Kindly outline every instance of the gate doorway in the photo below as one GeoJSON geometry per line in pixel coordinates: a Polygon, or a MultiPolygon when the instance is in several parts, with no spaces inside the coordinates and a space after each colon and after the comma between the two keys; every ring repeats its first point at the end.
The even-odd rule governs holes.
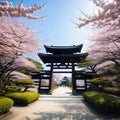
{"type": "MultiPolygon", "coordinates": [[[[88,53],[81,53],[81,50],[83,46],[82,44],[76,46],[75,45],[71,46],[48,46],[44,45],[46,52],[49,52],[47,53],[38,53],[38,55],[45,65],[51,69],[47,70],[46,70],[38,72],[32,73],[32,79],[36,79],[38,83],[38,92],[48,91],[48,93],[51,93],[52,81],[53,77],[53,73],[71,73],[72,77],[71,76],[72,86],[72,92],[73,94],[77,94],[79,91],[83,91],[87,90],[88,86],[88,82],[86,78],[88,78],[87,77],[89,73],[87,73],[84,71],[80,70],[76,70],[76,68],[80,62],[84,62],[84,61],[88,55],[88,53]],[[46,82],[46,85],[43,85],[43,80],[45,84],[46,82]],[[64,71],[62,70],[66,70],[65,69],[70,71],[64,71]],[[82,81],[82,86],[81,86],[80,82],[81,83],[82,81]]],[[[91,75],[89,75],[93,77],[92,73],[91,75]]]]}

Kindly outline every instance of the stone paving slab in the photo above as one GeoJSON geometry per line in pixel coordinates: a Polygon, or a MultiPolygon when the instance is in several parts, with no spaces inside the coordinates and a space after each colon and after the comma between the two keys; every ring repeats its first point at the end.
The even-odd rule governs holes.
{"type": "Polygon", "coordinates": [[[61,87],[54,91],[55,92],[51,95],[41,95],[38,101],[35,102],[25,107],[13,107],[9,113],[5,115],[0,116],[0,120],[120,120],[120,116],[110,115],[105,115],[98,113],[93,109],[86,103],[81,95],[77,96],[75,96],[71,95],[71,91],[70,89],[66,87],[66,88],[61,87]]]}

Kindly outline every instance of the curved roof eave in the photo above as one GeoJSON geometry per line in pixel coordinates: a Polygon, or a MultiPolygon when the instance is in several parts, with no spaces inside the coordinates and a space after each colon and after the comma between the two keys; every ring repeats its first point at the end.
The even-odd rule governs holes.
{"type": "Polygon", "coordinates": [[[66,46],[52,46],[44,45],[44,46],[46,50],[46,52],[53,53],[53,54],[60,53],[58,54],[64,53],[68,54],[66,53],[72,53],[81,52],[81,50],[83,46],[83,44],[80,44],[80,45],[66,46]]]}

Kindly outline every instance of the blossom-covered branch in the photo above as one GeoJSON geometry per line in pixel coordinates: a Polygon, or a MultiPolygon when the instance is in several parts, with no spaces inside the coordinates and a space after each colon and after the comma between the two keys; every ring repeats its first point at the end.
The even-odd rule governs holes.
{"type": "Polygon", "coordinates": [[[107,27],[105,26],[109,27],[109,29],[113,29],[115,27],[119,28],[117,27],[120,26],[120,21],[119,23],[120,19],[120,0],[115,0],[111,3],[106,2],[106,0],[92,0],[94,4],[95,4],[98,9],[97,13],[94,15],[88,17],[84,17],[84,18],[79,17],[80,22],[77,24],[79,28],[80,28],[88,24],[91,24],[97,27],[107,27]],[[112,25],[112,28],[111,27],[112,25]]]}
{"type": "Polygon", "coordinates": [[[90,40],[94,42],[93,44],[89,49],[89,57],[93,58],[95,64],[101,64],[102,62],[109,61],[113,61],[119,68],[120,66],[120,52],[119,54],[120,48],[120,0],[114,0],[110,2],[109,0],[91,0],[95,5],[97,9],[98,10],[96,14],[90,16],[90,15],[86,17],[87,16],[83,14],[84,16],[84,18],[80,17],[79,20],[80,22],[76,25],[80,28],[85,26],[89,24],[93,25],[93,29],[95,28],[95,33],[93,37],[90,40]],[[96,31],[97,29],[98,31],[97,33],[96,31]]]}
{"type": "Polygon", "coordinates": [[[12,72],[20,69],[21,71],[24,67],[25,70],[25,68],[29,70],[34,69],[36,69],[36,67],[33,62],[29,61],[25,56],[25,54],[37,53],[37,51],[40,47],[40,41],[37,40],[35,36],[35,33],[30,32],[30,30],[29,29],[24,27],[22,23],[17,21],[13,21],[10,19],[4,17],[0,17],[1,24],[0,25],[0,78],[5,84],[9,84],[11,75],[12,72]]]}
{"type": "Polygon", "coordinates": [[[45,4],[41,6],[36,6],[36,5],[32,7],[25,8],[23,5],[23,0],[17,5],[15,6],[12,5],[12,2],[0,2],[0,16],[2,17],[3,16],[18,17],[25,17],[31,19],[42,19],[46,16],[33,16],[32,13],[36,12],[34,11],[41,10],[45,5],[45,4]]]}

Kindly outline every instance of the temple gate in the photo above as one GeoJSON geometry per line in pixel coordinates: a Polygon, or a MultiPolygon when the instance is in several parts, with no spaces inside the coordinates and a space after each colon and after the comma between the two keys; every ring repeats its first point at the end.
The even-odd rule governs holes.
{"type": "Polygon", "coordinates": [[[53,72],[54,73],[72,73],[72,93],[75,94],[80,91],[87,90],[87,86],[89,86],[89,81],[87,81],[87,77],[93,77],[94,75],[95,74],[87,73],[84,71],[74,69],[79,65],[77,64],[84,61],[88,55],[88,53],[81,53],[81,50],[83,46],[81,43],[80,45],[74,46],[76,45],[70,46],[50,46],[44,45],[45,49],[47,53],[38,53],[38,55],[43,62],[47,66],[51,69],[46,71],[46,70],[38,72],[33,72],[32,75],[32,79],[36,80],[35,84],[36,83],[39,87],[38,88],[38,92],[47,91],[49,92],[47,93],[51,93],[51,88],[53,72]],[[82,86],[77,86],[77,82],[81,80],[84,81],[84,85],[82,86]],[[62,69],[71,69],[71,72],[69,70],[68,72],[64,71],[60,71],[62,69]],[[43,82],[41,82],[45,80],[47,80],[47,85],[43,85],[43,82]],[[56,69],[59,69],[59,71],[53,71],[56,69]]]}

